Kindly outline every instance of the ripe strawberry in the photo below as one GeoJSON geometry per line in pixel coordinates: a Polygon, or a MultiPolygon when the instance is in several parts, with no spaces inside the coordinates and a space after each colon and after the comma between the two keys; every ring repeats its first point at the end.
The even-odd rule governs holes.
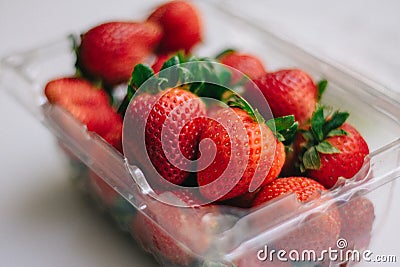
{"type": "Polygon", "coordinates": [[[164,34],[157,51],[163,53],[174,52],[180,50],[185,50],[185,52],[189,52],[193,47],[201,41],[203,37],[202,28],[202,22],[199,14],[196,8],[188,2],[178,0],[180,1],[172,1],[162,5],[155,9],[152,14],[148,17],[148,21],[157,23],[162,27],[164,34]]]}
{"type": "Polygon", "coordinates": [[[349,114],[345,112],[336,112],[331,116],[324,116],[324,111],[322,107],[318,107],[313,116],[308,131],[303,131],[302,136],[303,140],[299,142],[300,150],[300,168],[302,172],[306,172],[306,176],[310,177],[318,181],[327,188],[333,187],[336,183],[339,177],[343,177],[347,179],[351,178],[360,170],[364,163],[364,159],[369,153],[368,145],[358,131],[352,126],[345,122],[349,114]]]}
{"type": "Polygon", "coordinates": [[[326,190],[323,185],[311,179],[304,177],[289,177],[285,178],[280,178],[273,181],[261,189],[254,201],[253,205],[257,206],[274,199],[282,195],[290,193],[295,193],[298,200],[301,202],[309,201],[310,199],[315,197],[319,195],[321,190],[322,191],[326,190]]]}
{"type": "Polygon", "coordinates": [[[45,95],[50,103],[60,105],[68,111],[82,123],[86,125],[88,130],[95,132],[99,135],[106,141],[120,151],[122,151],[122,118],[113,109],[110,105],[108,98],[105,92],[95,87],[85,80],[77,78],[61,78],[49,82],[45,88],[45,95]]]}
{"type": "MultiPolygon", "coordinates": [[[[253,206],[253,202],[257,195],[261,189],[261,187],[256,190],[252,192],[247,192],[243,194],[238,197],[230,199],[229,199],[221,204],[224,204],[243,208],[249,208],[253,206]]],[[[275,150],[275,157],[270,170],[268,174],[268,177],[277,177],[279,174],[281,169],[284,164],[285,160],[285,149],[284,145],[280,142],[277,141],[277,144],[275,150]]]]}
{"type": "Polygon", "coordinates": [[[289,69],[270,73],[267,73],[254,81],[255,83],[264,95],[269,105],[274,116],[277,117],[288,115],[294,115],[296,120],[298,121],[300,125],[304,124],[311,116],[315,109],[316,104],[318,100],[318,95],[317,88],[310,76],[303,71],[296,69],[289,69]]]}
{"type": "Polygon", "coordinates": [[[156,73],[158,73],[161,69],[163,65],[172,55],[173,54],[158,54],[152,66],[153,71],[156,73]]]}
{"type": "MultiPolygon", "coordinates": [[[[183,266],[187,266],[196,259],[196,255],[202,255],[208,249],[211,239],[211,234],[217,226],[216,222],[213,218],[212,214],[218,213],[218,209],[214,206],[206,206],[194,208],[181,208],[162,203],[153,199],[149,199],[146,203],[147,208],[145,211],[150,217],[145,217],[142,213],[138,213],[133,222],[132,231],[142,243],[154,254],[162,256],[174,264],[179,264],[183,266]]],[[[184,203],[196,202],[195,198],[191,198],[187,196],[183,196],[178,192],[168,192],[171,196],[176,198],[184,203]]]]}
{"type": "Polygon", "coordinates": [[[101,201],[106,207],[110,208],[113,206],[114,202],[119,196],[119,194],[108,184],[100,177],[95,173],[91,170],[89,173],[89,184],[92,191],[101,201]]]}
{"type": "Polygon", "coordinates": [[[344,203],[338,206],[339,213],[342,221],[341,235],[340,233],[341,238],[346,239],[349,247],[366,248],[365,236],[366,237],[370,236],[372,229],[373,223],[375,219],[374,206],[370,200],[361,196],[357,196],[344,203]]]}
{"type": "MultiPolygon", "coordinates": [[[[231,50],[227,50],[229,51],[223,53],[217,58],[220,63],[227,65],[237,70],[246,75],[253,80],[258,78],[265,74],[266,72],[265,68],[261,60],[254,56],[249,54],[241,53],[231,50]]],[[[236,72],[234,72],[232,78],[232,83],[235,84],[240,81],[243,77],[236,72]]]]}
{"type": "MultiPolygon", "coordinates": [[[[300,252],[306,250],[313,249],[319,256],[321,251],[330,247],[334,247],[339,236],[340,230],[340,219],[336,207],[332,207],[327,211],[310,215],[304,222],[293,230],[284,235],[273,242],[274,246],[278,248],[287,251],[294,249],[300,252]]],[[[322,191],[326,190],[321,184],[311,179],[304,177],[290,177],[286,178],[280,178],[275,180],[261,189],[254,201],[254,205],[257,206],[274,199],[285,194],[294,193],[298,201],[305,202],[319,197],[322,191]]]]}
{"type": "Polygon", "coordinates": [[[221,109],[211,116],[201,136],[201,140],[210,139],[216,146],[209,142],[204,147],[200,160],[197,178],[200,186],[215,182],[207,188],[201,187],[201,193],[207,198],[213,200],[225,200],[237,197],[248,192],[250,184],[264,185],[270,182],[277,177],[284,162],[274,165],[274,160],[281,161],[282,157],[275,157],[275,149],[280,147],[277,143],[276,139],[273,133],[264,123],[260,124],[253,119],[246,111],[238,108],[229,108],[227,109],[221,109]],[[222,194],[222,189],[229,188],[233,188],[226,194],[222,194]],[[215,158],[211,161],[210,157],[216,148],[216,153],[215,158]],[[203,166],[207,160],[212,163],[205,168],[203,166]],[[246,154],[249,156],[247,161],[246,154]]]}
{"type": "Polygon", "coordinates": [[[111,86],[128,81],[135,65],[144,61],[147,56],[149,56],[154,48],[160,42],[162,35],[162,30],[157,24],[150,22],[139,23],[137,22],[119,22],[110,22],[99,25],[91,29],[81,36],[81,43],[77,51],[77,65],[86,76],[93,79],[101,79],[106,85],[111,86]]]}
{"type": "Polygon", "coordinates": [[[125,229],[131,225],[133,217],[136,212],[136,209],[111,186],[95,173],[93,171],[89,171],[89,181],[90,191],[95,199],[99,200],[100,204],[104,206],[108,211],[113,218],[118,224],[121,228],[125,229]]]}
{"type": "Polygon", "coordinates": [[[368,248],[371,238],[371,233],[372,227],[375,217],[373,204],[366,198],[362,196],[356,195],[347,201],[338,200],[337,205],[341,220],[341,226],[340,239],[333,249],[340,251],[344,258],[339,258],[333,263],[327,259],[318,266],[324,267],[327,266],[347,266],[347,263],[354,262],[354,259],[350,259],[346,257],[351,257],[355,254],[349,252],[358,251],[359,255],[363,255],[363,251],[368,248]]]}
{"type": "Polygon", "coordinates": [[[174,184],[182,184],[191,172],[184,170],[189,168],[187,160],[194,160],[197,156],[197,149],[205,115],[205,105],[200,98],[188,91],[178,88],[172,88],[161,92],[156,95],[151,95],[147,93],[142,94],[134,98],[126,113],[129,123],[127,127],[130,131],[125,131],[128,136],[125,140],[132,140],[128,147],[129,152],[133,157],[146,171],[151,172],[153,166],[161,177],[174,184]],[[143,141],[137,139],[141,136],[145,136],[145,148],[139,145],[143,141]],[[150,159],[152,166],[150,166],[146,158],[150,159]],[[137,132],[144,129],[145,133],[137,132]],[[171,158],[176,161],[171,163],[171,158]]]}

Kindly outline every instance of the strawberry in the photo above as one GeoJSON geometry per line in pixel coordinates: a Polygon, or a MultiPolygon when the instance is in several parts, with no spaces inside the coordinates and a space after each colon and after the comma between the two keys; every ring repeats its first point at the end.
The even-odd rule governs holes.
{"type": "MultiPolygon", "coordinates": [[[[312,214],[306,218],[304,222],[293,230],[284,235],[273,242],[274,246],[278,248],[287,251],[294,249],[300,252],[307,249],[313,249],[318,255],[323,250],[334,246],[339,236],[340,230],[340,218],[336,207],[332,207],[328,211],[312,214]]],[[[270,201],[280,196],[290,193],[294,193],[298,201],[303,202],[318,198],[322,191],[326,190],[321,184],[311,179],[304,177],[289,177],[285,178],[279,178],[262,188],[254,201],[254,207],[270,201]]]]}
{"type": "Polygon", "coordinates": [[[130,227],[133,217],[136,212],[136,209],[111,186],[93,171],[89,171],[89,187],[94,198],[99,201],[101,205],[108,209],[109,213],[118,224],[121,228],[126,229],[126,227],[130,227]]]}
{"type": "Polygon", "coordinates": [[[341,220],[341,224],[340,239],[333,249],[340,251],[344,258],[339,258],[335,261],[333,263],[327,259],[318,266],[322,267],[329,266],[347,266],[347,263],[354,262],[354,259],[347,258],[354,255],[351,251],[358,251],[359,255],[363,255],[363,251],[367,249],[371,240],[371,231],[375,217],[374,212],[374,207],[370,200],[357,194],[347,201],[340,200],[337,202],[337,206],[341,220]]]}
{"type": "Polygon", "coordinates": [[[85,80],[78,78],[60,78],[49,82],[45,88],[45,95],[50,103],[59,105],[68,111],[82,123],[86,125],[88,130],[95,132],[99,135],[106,141],[120,151],[122,151],[122,120],[119,114],[116,113],[110,105],[107,94],[102,90],[95,87],[85,80]]]}
{"type": "Polygon", "coordinates": [[[342,225],[340,237],[345,239],[350,247],[354,246],[358,248],[366,248],[365,236],[366,237],[370,236],[372,229],[373,223],[375,219],[374,206],[370,200],[364,197],[360,196],[356,196],[349,200],[349,201],[338,206],[339,213],[342,221],[342,225]]]}
{"type": "Polygon", "coordinates": [[[157,23],[162,27],[164,34],[158,47],[158,51],[161,53],[165,53],[174,52],[179,50],[183,50],[188,53],[193,47],[201,41],[203,37],[202,28],[202,22],[199,14],[196,8],[188,2],[184,1],[171,1],[156,8],[146,20],[157,23]]]}
{"type": "Polygon", "coordinates": [[[252,192],[246,192],[243,194],[237,197],[233,198],[223,201],[219,202],[219,204],[242,208],[248,208],[252,207],[252,204],[254,200],[261,188],[258,188],[258,189],[252,192]]]}
{"type": "MultiPolygon", "coordinates": [[[[220,63],[227,65],[242,73],[246,75],[253,80],[258,78],[265,74],[266,72],[265,68],[261,60],[254,56],[249,54],[241,53],[237,52],[233,50],[227,50],[218,56],[217,58],[220,63]]],[[[242,79],[242,75],[234,71],[232,79],[232,83],[235,84],[242,79]]]]}
{"type": "Polygon", "coordinates": [[[156,73],[158,73],[161,69],[163,65],[172,55],[170,54],[158,54],[152,66],[153,71],[156,73]]]}
{"type": "MultiPolygon", "coordinates": [[[[260,124],[251,117],[248,112],[238,108],[230,108],[226,109],[221,109],[211,116],[201,136],[201,140],[208,139],[212,141],[216,147],[216,154],[210,165],[203,169],[200,161],[197,179],[200,186],[215,182],[205,190],[202,186],[200,189],[204,197],[215,200],[218,199],[222,201],[242,195],[249,191],[250,184],[264,185],[276,178],[279,173],[283,163],[273,165],[274,160],[282,159],[282,157],[275,157],[275,149],[278,147],[276,138],[270,129],[263,123],[260,124]],[[222,194],[221,189],[226,187],[233,188],[228,192],[222,194]],[[226,129],[231,129],[228,133],[226,129]]],[[[211,156],[215,148],[210,141],[201,153],[204,158],[211,156]]],[[[282,149],[281,153],[285,153],[282,149]]]]}
{"type": "Polygon", "coordinates": [[[162,30],[157,24],[150,22],[139,23],[139,22],[118,21],[105,23],[92,28],[81,36],[81,43],[77,50],[77,65],[84,75],[90,78],[103,81],[105,85],[110,86],[125,82],[128,82],[135,65],[144,61],[146,57],[150,55],[152,51],[162,38],[162,30]]]}
{"type": "Polygon", "coordinates": [[[319,106],[311,118],[311,124],[306,131],[301,132],[303,140],[299,142],[300,160],[300,170],[306,173],[306,176],[310,177],[318,181],[327,188],[333,187],[336,183],[339,177],[343,177],[347,179],[352,178],[363,166],[365,157],[370,153],[366,142],[357,130],[352,126],[345,122],[349,115],[348,113],[335,111],[332,115],[324,114],[324,108],[319,106]]]}
{"type": "Polygon", "coordinates": [[[311,77],[303,71],[298,69],[289,69],[265,74],[254,81],[265,97],[269,105],[274,116],[277,117],[293,114],[300,125],[306,123],[313,113],[320,94],[325,89],[326,83],[323,83],[319,92],[311,77]]]}
{"type": "MultiPolygon", "coordinates": [[[[203,155],[203,160],[200,159],[196,167],[191,161],[199,157],[198,148],[200,137],[205,127],[206,134],[201,139],[210,139],[220,145],[220,151],[228,152],[229,148],[221,145],[228,141],[220,124],[213,119],[209,119],[210,125],[205,125],[205,106],[198,96],[216,99],[234,107],[235,111],[229,112],[229,108],[222,111],[219,121],[232,124],[235,138],[233,146],[241,155],[235,155],[234,159],[236,165],[232,170],[240,181],[238,174],[240,169],[245,170],[246,166],[246,150],[251,151],[249,167],[239,187],[224,198],[216,197],[221,200],[232,198],[245,193],[255,173],[258,173],[254,183],[258,186],[267,178],[265,182],[273,179],[278,175],[283,164],[283,157],[276,157],[277,163],[273,165],[275,147],[280,148],[280,153],[284,153],[283,145],[278,144],[274,135],[270,129],[276,128],[277,136],[284,139],[286,134],[298,128],[292,115],[278,120],[275,128],[275,121],[269,121],[260,125],[254,121],[256,115],[246,101],[234,92],[216,84],[200,83],[187,84],[182,88],[165,89],[183,78],[192,76],[202,81],[206,78],[211,79],[218,84],[226,77],[226,69],[220,70],[213,66],[212,62],[204,60],[199,62],[196,58],[185,58],[178,56],[171,57],[162,67],[175,66],[175,70],[169,71],[165,74],[155,76],[152,69],[142,64],[137,65],[134,70],[126,98],[121,105],[121,112],[126,107],[130,95],[136,94],[126,112],[125,128],[130,130],[124,131],[126,138],[132,140],[125,152],[144,169],[153,174],[147,177],[153,177],[157,175],[150,169],[154,168],[167,181],[177,184],[182,184],[189,176],[188,167],[192,166],[199,171],[197,182],[203,185],[215,180],[223,171],[230,158],[229,154],[221,155],[214,160],[215,165],[206,168],[201,165],[213,162],[204,160],[209,156],[214,147],[208,146],[203,155]],[[143,135],[145,131],[145,146],[140,146],[140,142],[132,141],[143,135]],[[249,134],[250,143],[240,149],[236,147],[245,143],[249,134]],[[135,87],[141,89],[139,94],[132,93],[135,87]],[[147,150],[150,162],[146,161],[146,155],[142,153],[147,150]],[[148,92],[162,90],[156,96],[148,92]],[[192,63],[188,68],[179,64],[192,63]],[[166,133],[161,133],[163,127],[169,129],[166,133]],[[275,167],[270,170],[271,164],[275,167]],[[180,127],[182,132],[178,135],[180,127]],[[246,125],[245,130],[242,123],[246,125]],[[231,121],[229,116],[233,116],[231,121]],[[178,155],[182,152],[183,156],[178,155]]],[[[214,201],[219,190],[214,186],[205,197],[212,197],[214,201]]],[[[229,184],[235,183],[231,176],[229,184]]],[[[211,105],[210,110],[219,108],[211,105]]]]}
{"type": "Polygon", "coordinates": [[[309,201],[313,197],[317,196],[320,192],[326,190],[323,185],[311,179],[304,177],[289,177],[285,178],[280,178],[275,180],[269,184],[262,188],[255,199],[253,205],[257,206],[261,204],[272,200],[284,194],[295,193],[298,201],[302,202],[309,201]]]}
{"type": "Polygon", "coordinates": [[[142,135],[145,139],[145,149],[140,146],[140,140],[129,145],[129,153],[134,154],[133,158],[139,162],[147,171],[151,171],[152,168],[148,166],[147,157],[150,159],[152,165],[161,177],[174,184],[182,184],[191,172],[184,170],[188,167],[184,160],[194,160],[197,155],[197,148],[199,141],[201,131],[203,127],[203,120],[202,116],[205,116],[205,106],[199,97],[188,91],[178,88],[173,88],[159,92],[156,96],[146,93],[139,95],[133,99],[126,114],[130,122],[128,128],[137,131],[145,130],[144,134],[139,132],[126,133],[131,135],[132,140],[138,140],[142,135]],[[177,161],[171,162],[166,155],[167,151],[169,157],[172,157],[177,161]]]}
{"type": "Polygon", "coordinates": [[[100,177],[95,173],[91,170],[89,173],[89,181],[90,187],[92,191],[102,202],[105,206],[110,208],[112,207],[114,202],[119,196],[119,194],[108,184],[100,177]]]}
{"type": "MultiPolygon", "coordinates": [[[[256,190],[252,192],[247,192],[235,198],[229,199],[223,203],[229,205],[244,208],[249,208],[253,206],[253,202],[255,198],[261,189],[261,187],[256,190]]],[[[279,174],[283,164],[284,164],[285,160],[285,149],[283,143],[277,141],[276,147],[275,150],[275,157],[270,170],[268,174],[269,177],[277,177],[279,174]]]]}
{"type": "MultiPolygon", "coordinates": [[[[217,225],[215,220],[212,214],[218,214],[218,209],[214,206],[205,206],[194,208],[180,208],[163,203],[153,199],[145,202],[147,207],[145,211],[149,217],[144,217],[146,216],[139,212],[133,222],[132,231],[147,249],[158,255],[162,256],[174,264],[179,264],[183,266],[187,266],[196,259],[196,255],[202,255],[209,246],[211,239],[211,234],[217,225]]],[[[196,203],[196,199],[186,195],[183,195],[178,192],[168,192],[169,196],[174,198],[183,203],[189,204],[189,202],[196,203]]]]}

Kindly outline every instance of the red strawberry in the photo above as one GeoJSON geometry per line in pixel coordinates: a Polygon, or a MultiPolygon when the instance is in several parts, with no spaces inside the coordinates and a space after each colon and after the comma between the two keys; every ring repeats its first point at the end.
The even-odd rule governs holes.
{"type": "Polygon", "coordinates": [[[148,20],[159,24],[162,28],[164,33],[163,37],[158,48],[159,52],[163,53],[174,52],[180,50],[185,50],[185,52],[189,52],[192,48],[202,40],[202,24],[200,16],[196,8],[188,2],[184,1],[173,1],[162,5],[157,8],[153,12],[148,18],[148,20]]]}
{"type": "Polygon", "coordinates": [[[304,202],[309,200],[313,197],[319,196],[320,191],[327,190],[321,184],[311,179],[304,177],[288,177],[286,178],[280,178],[275,180],[263,187],[259,193],[254,201],[253,205],[256,206],[272,200],[282,195],[290,193],[295,193],[297,198],[300,202],[304,202]]]}
{"type": "Polygon", "coordinates": [[[252,204],[257,194],[261,188],[258,188],[258,189],[252,192],[247,192],[237,197],[229,199],[225,201],[219,202],[219,204],[225,205],[242,208],[248,208],[252,207],[252,204]]]}
{"type": "Polygon", "coordinates": [[[294,115],[296,120],[298,121],[300,125],[304,124],[311,117],[316,105],[318,98],[317,88],[310,76],[303,71],[296,69],[290,69],[288,70],[281,70],[276,72],[268,73],[255,80],[255,83],[264,95],[269,105],[274,116],[277,117],[288,115],[294,115]]]}
{"type": "Polygon", "coordinates": [[[88,130],[95,132],[120,151],[122,150],[122,119],[111,107],[107,96],[105,92],[95,87],[85,80],[77,78],[61,78],[49,82],[45,88],[45,94],[50,103],[60,105],[68,111],[81,122],[86,125],[88,130]]]}
{"type": "Polygon", "coordinates": [[[364,163],[364,159],[369,153],[368,145],[358,131],[349,124],[344,123],[349,114],[345,112],[336,112],[331,116],[324,116],[324,111],[322,107],[319,107],[314,114],[308,131],[304,131],[302,134],[303,141],[299,141],[300,151],[300,167],[301,171],[306,172],[306,176],[310,177],[318,181],[328,189],[335,185],[339,177],[351,178],[360,170],[364,163]]]}
{"type": "MultiPolygon", "coordinates": [[[[330,247],[334,247],[339,236],[340,230],[340,219],[336,207],[332,207],[327,211],[310,215],[304,222],[293,230],[274,241],[273,244],[278,248],[287,251],[294,249],[300,252],[309,249],[313,249],[319,256],[321,251],[330,247]]],[[[322,191],[326,190],[321,184],[311,179],[304,177],[290,177],[286,178],[279,178],[262,188],[254,201],[255,206],[265,203],[285,194],[294,193],[298,201],[305,202],[318,197],[322,191]]]]}
{"type": "Polygon", "coordinates": [[[80,44],[77,55],[77,66],[90,78],[102,80],[105,84],[111,86],[128,81],[135,65],[144,61],[161,39],[162,35],[162,30],[157,24],[150,22],[139,23],[137,22],[109,22],[97,26],[82,35],[80,44]]]}
{"type": "MultiPolygon", "coordinates": [[[[219,62],[223,64],[227,65],[243,73],[253,80],[258,78],[265,74],[266,72],[265,68],[261,60],[254,56],[249,54],[240,53],[230,50],[224,53],[218,57],[219,62]]],[[[243,77],[238,73],[234,71],[232,79],[232,83],[234,84],[240,81],[243,77]]]]}
{"type": "Polygon", "coordinates": [[[370,200],[364,197],[357,196],[344,203],[338,206],[339,213],[342,221],[341,235],[340,233],[341,238],[345,238],[348,243],[348,246],[352,247],[354,246],[357,248],[365,248],[367,244],[363,244],[366,237],[370,236],[372,229],[373,223],[375,219],[374,206],[370,200]]]}
{"type": "Polygon", "coordinates": [[[118,197],[120,197],[118,193],[108,184],[100,177],[95,173],[91,170],[89,173],[89,180],[91,189],[94,194],[99,198],[100,198],[104,205],[105,205],[110,208],[112,207],[115,201],[118,197]]]}
{"type": "MultiPolygon", "coordinates": [[[[333,249],[335,249],[341,252],[344,258],[342,259],[339,258],[333,265],[347,266],[347,263],[354,262],[354,258],[349,260],[345,257],[351,257],[354,255],[351,251],[358,251],[359,255],[362,255],[363,251],[368,248],[371,238],[371,231],[375,217],[373,204],[366,198],[362,196],[356,195],[347,201],[339,201],[337,205],[341,220],[341,227],[340,238],[333,249]]],[[[327,266],[332,266],[332,262],[327,259],[318,266],[324,267],[327,266]]]]}
{"type": "MultiPolygon", "coordinates": [[[[224,202],[223,204],[244,208],[249,208],[253,206],[253,202],[255,198],[261,189],[261,187],[256,190],[252,192],[247,192],[243,194],[238,197],[230,199],[224,202]]],[[[278,176],[283,165],[285,161],[285,149],[284,145],[280,142],[277,142],[277,144],[275,150],[275,157],[270,170],[268,174],[269,177],[276,177],[278,176]]]]}
{"type": "Polygon", "coordinates": [[[156,73],[158,73],[161,69],[163,65],[172,55],[173,54],[160,54],[158,55],[157,55],[156,59],[152,66],[153,71],[156,73]]]}
{"type": "Polygon", "coordinates": [[[46,85],[45,90],[45,94],[47,98],[50,103],[55,103],[67,106],[67,105],[80,106],[94,107],[101,106],[109,104],[109,99],[106,93],[102,90],[100,90],[92,85],[92,84],[83,79],[70,77],[72,78],[62,78],[51,81],[46,85]]]}
{"type": "MultiPolygon", "coordinates": [[[[181,208],[168,205],[150,198],[146,203],[147,208],[145,211],[151,218],[146,217],[140,212],[134,220],[132,231],[143,244],[152,252],[165,258],[175,264],[179,264],[183,266],[187,266],[196,259],[196,255],[202,255],[209,246],[211,239],[211,234],[217,225],[212,215],[219,210],[214,206],[206,206],[195,208],[181,208]]],[[[188,196],[183,197],[178,193],[166,193],[176,198],[184,203],[188,203],[188,196]]],[[[195,202],[197,201],[189,197],[190,201],[195,202]]]]}
{"type": "Polygon", "coordinates": [[[129,122],[125,127],[130,130],[124,131],[127,135],[126,140],[133,140],[128,146],[129,153],[146,171],[151,172],[152,168],[146,159],[149,158],[153,166],[161,177],[175,184],[182,184],[191,172],[184,170],[189,168],[187,160],[194,160],[197,156],[197,149],[205,115],[205,105],[200,98],[188,91],[178,88],[174,88],[163,91],[156,95],[152,95],[145,93],[134,98],[126,114],[129,122]],[[140,146],[141,140],[137,140],[141,136],[145,137],[145,148],[140,146]],[[171,162],[172,157],[176,162],[171,162]],[[144,129],[144,132],[138,132],[144,129]],[[180,156],[181,152],[184,157],[180,156]]]}
{"type": "Polygon", "coordinates": [[[212,186],[206,189],[202,187],[201,192],[207,198],[213,200],[224,200],[237,197],[248,192],[250,184],[264,185],[276,178],[284,162],[274,165],[274,160],[281,160],[283,157],[275,157],[275,149],[280,147],[277,143],[276,139],[272,132],[264,123],[260,124],[255,121],[246,111],[238,108],[219,109],[209,120],[201,136],[201,140],[208,139],[212,141],[207,144],[202,152],[202,156],[204,161],[200,158],[199,168],[203,168],[204,162],[209,159],[216,147],[216,154],[210,165],[199,171],[197,177],[199,186],[202,186],[214,182],[212,186]],[[222,194],[222,189],[232,188],[227,194],[222,194]],[[246,153],[249,156],[247,161],[246,153]],[[230,129],[229,133],[226,129],[230,129]]]}

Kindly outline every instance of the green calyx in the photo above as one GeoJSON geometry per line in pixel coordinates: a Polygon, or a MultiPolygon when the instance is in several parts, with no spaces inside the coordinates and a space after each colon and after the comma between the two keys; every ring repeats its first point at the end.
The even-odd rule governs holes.
{"type": "Polygon", "coordinates": [[[326,89],[328,84],[328,81],[324,79],[319,82],[318,81],[317,88],[317,98],[318,102],[321,100],[322,96],[326,89]]]}
{"type": "Polygon", "coordinates": [[[347,135],[347,132],[340,128],[342,126],[349,116],[349,112],[342,112],[338,111],[332,112],[320,105],[318,105],[311,119],[311,124],[310,129],[301,131],[302,135],[306,142],[301,148],[299,159],[300,159],[300,163],[299,167],[301,172],[305,172],[307,169],[314,170],[320,169],[321,163],[320,154],[330,154],[341,153],[341,151],[332,145],[327,139],[328,137],[342,136],[347,135]]]}
{"type": "Polygon", "coordinates": [[[241,96],[236,92],[228,88],[231,82],[232,75],[231,71],[220,64],[215,64],[214,60],[207,58],[189,57],[180,52],[167,60],[163,65],[159,73],[155,74],[152,68],[143,64],[136,65],[132,73],[131,79],[128,84],[127,94],[119,108],[118,113],[124,114],[131,100],[139,88],[145,92],[155,94],[168,88],[180,87],[193,93],[200,97],[210,98],[218,100],[230,107],[234,107],[239,108],[245,111],[258,123],[264,123],[274,132],[277,139],[287,145],[292,143],[298,128],[298,124],[294,119],[293,115],[273,119],[266,121],[259,112],[255,109],[241,96]]]}
{"type": "Polygon", "coordinates": [[[295,119],[294,115],[283,116],[265,121],[264,117],[261,115],[257,109],[253,109],[249,103],[243,98],[240,95],[230,91],[232,94],[227,102],[228,106],[232,107],[236,107],[245,110],[253,119],[255,121],[259,123],[265,123],[267,127],[271,129],[278,141],[283,143],[287,147],[293,143],[296,134],[298,129],[298,123],[295,119]]]}
{"type": "Polygon", "coordinates": [[[296,134],[298,130],[298,123],[295,119],[293,115],[287,115],[289,116],[285,116],[272,119],[267,121],[266,124],[275,134],[278,141],[282,142],[286,147],[290,146],[293,142],[296,134]]]}
{"type": "Polygon", "coordinates": [[[140,88],[142,92],[146,92],[155,94],[168,88],[172,88],[179,87],[189,91],[201,97],[207,97],[223,101],[224,94],[226,95],[227,88],[223,86],[231,80],[231,74],[228,70],[217,64],[211,59],[184,55],[182,52],[179,52],[167,60],[163,65],[159,73],[155,74],[152,68],[143,64],[136,65],[132,73],[131,79],[128,84],[127,94],[119,109],[119,113],[124,114],[129,103],[136,91],[140,88]]]}
{"type": "Polygon", "coordinates": [[[236,52],[236,50],[232,48],[228,48],[219,53],[218,52],[217,56],[214,58],[219,59],[224,56],[232,53],[236,52]]]}

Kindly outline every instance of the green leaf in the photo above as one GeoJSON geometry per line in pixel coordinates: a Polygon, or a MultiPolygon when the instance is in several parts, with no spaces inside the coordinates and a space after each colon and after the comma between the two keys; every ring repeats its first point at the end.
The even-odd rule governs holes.
{"type": "Polygon", "coordinates": [[[315,146],[312,146],[303,154],[302,161],[303,164],[305,169],[308,169],[317,170],[320,168],[321,164],[320,157],[317,150],[315,146]]]}
{"type": "MultiPolygon", "coordinates": [[[[179,77],[176,77],[179,79],[175,82],[172,82],[172,84],[170,84],[170,87],[174,87],[179,81],[179,83],[184,84],[188,82],[193,81],[193,76],[194,74],[188,68],[184,67],[180,67],[178,68],[179,72],[179,77]]],[[[170,83],[172,79],[170,77],[169,81],[170,83]]]]}
{"type": "Polygon", "coordinates": [[[323,141],[317,145],[316,148],[317,151],[323,154],[331,154],[340,153],[340,149],[339,151],[336,147],[332,146],[332,144],[327,141],[323,141]]]}
{"type": "Polygon", "coordinates": [[[206,85],[206,83],[202,82],[194,82],[196,83],[191,83],[189,89],[190,87],[189,91],[199,96],[202,96],[202,92],[204,89],[206,85]]]}
{"type": "Polygon", "coordinates": [[[327,87],[328,81],[324,79],[325,80],[321,80],[317,85],[317,89],[318,89],[317,93],[317,97],[318,101],[320,101],[322,96],[325,91],[327,87]]]}
{"type": "Polygon", "coordinates": [[[335,130],[331,130],[327,135],[327,137],[343,136],[348,135],[348,132],[344,131],[346,130],[340,129],[333,129],[335,130]]]}
{"type": "Polygon", "coordinates": [[[298,125],[299,125],[297,121],[295,122],[294,122],[292,126],[285,130],[285,132],[280,131],[280,133],[284,136],[285,140],[283,141],[282,141],[285,146],[291,145],[293,142],[295,138],[298,131],[298,125]]]}
{"type": "Polygon", "coordinates": [[[303,163],[300,163],[299,166],[300,172],[303,173],[307,170],[306,169],[303,163]]]}
{"type": "Polygon", "coordinates": [[[325,136],[330,132],[335,129],[340,128],[338,127],[342,126],[349,116],[349,113],[347,112],[343,112],[335,111],[330,119],[326,121],[323,127],[324,134],[325,136]]]}
{"type": "Polygon", "coordinates": [[[122,115],[123,118],[124,114],[125,116],[126,110],[130,102],[128,95],[126,95],[118,108],[117,113],[121,115],[122,115]]]}
{"type": "Polygon", "coordinates": [[[178,56],[179,55],[174,55],[176,56],[173,56],[163,63],[162,67],[160,71],[167,69],[173,66],[178,65],[180,64],[180,60],[178,56]]]}
{"type": "Polygon", "coordinates": [[[254,110],[248,102],[243,98],[239,95],[234,92],[233,91],[231,97],[229,101],[227,101],[228,106],[233,107],[237,107],[242,109],[248,113],[254,120],[259,122],[260,123],[264,123],[265,121],[261,114],[256,110],[254,110]]]}
{"type": "Polygon", "coordinates": [[[151,67],[148,66],[143,64],[140,64],[136,65],[133,72],[132,71],[132,76],[130,81],[129,84],[133,85],[137,88],[140,88],[141,85],[154,75],[154,72],[151,67]]]}
{"type": "Polygon", "coordinates": [[[181,63],[184,63],[190,60],[189,59],[188,57],[183,50],[180,50],[176,55],[178,56],[180,64],[181,63]]]}
{"type": "Polygon", "coordinates": [[[76,35],[72,34],[70,34],[69,36],[68,34],[68,39],[70,40],[72,45],[72,49],[76,56],[78,57],[79,44],[78,37],[76,35]]]}
{"type": "Polygon", "coordinates": [[[315,138],[314,137],[311,132],[307,131],[303,131],[302,134],[303,138],[307,141],[311,141],[315,138]]]}
{"type": "MultiPolygon", "coordinates": [[[[293,115],[287,115],[289,116],[284,116],[276,118],[275,118],[272,120],[275,124],[275,130],[278,131],[285,130],[292,126],[295,122],[294,117],[293,115]]],[[[271,121],[270,119],[269,121],[271,121]]]]}
{"type": "Polygon", "coordinates": [[[217,82],[222,85],[227,86],[227,87],[231,85],[232,77],[232,72],[224,66],[217,64],[219,65],[214,65],[214,71],[217,77],[217,82]]]}
{"type": "Polygon", "coordinates": [[[225,55],[235,52],[236,52],[236,50],[231,48],[227,48],[229,49],[226,49],[218,54],[215,58],[218,59],[225,55]]]}
{"type": "Polygon", "coordinates": [[[293,114],[288,116],[285,116],[268,120],[266,124],[271,130],[276,132],[276,136],[278,140],[278,141],[282,142],[286,145],[290,145],[294,139],[295,136],[297,132],[298,126],[298,122],[295,122],[293,114]]]}
{"type": "Polygon", "coordinates": [[[314,135],[318,141],[322,141],[324,138],[324,134],[323,129],[324,123],[325,125],[324,111],[322,106],[318,106],[311,119],[311,129],[314,135]]]}
{"type": "MultiPolygon", "coordinates": [[[[255,115],[256,121],[260,124],[265,123],[265,119],[264,118],[259,112],[256,108],[255,110],[250,106],[251,105],[247,103],[249,102],[245,102],[248,104],[249,108],[250,111],[253,111],[254,117],[255,115]]],[[[250,113],[248,114],[252,115],[250,113]]]]}

